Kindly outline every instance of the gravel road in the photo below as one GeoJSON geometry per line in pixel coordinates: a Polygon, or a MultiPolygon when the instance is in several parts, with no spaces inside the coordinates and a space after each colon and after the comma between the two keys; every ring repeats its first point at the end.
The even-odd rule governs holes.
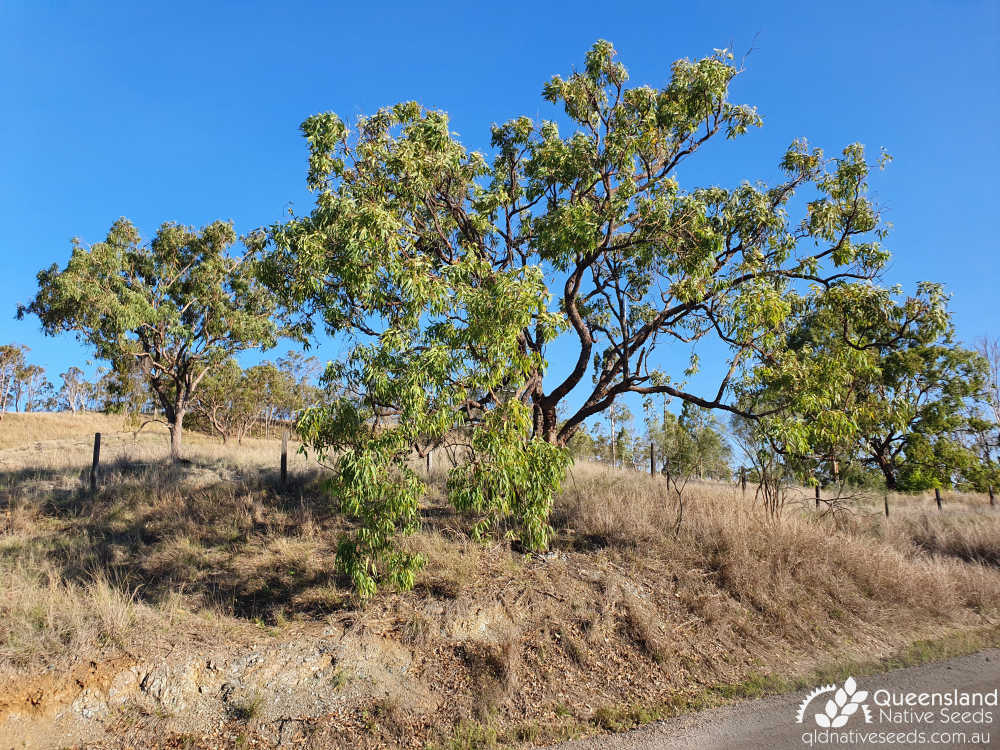
{"type": "Polygon", "coordinates": [[[795,722],[799,706],[809,691],[744,702],[652,724],[625,734],[600,736],[561,744],[552,750],[779,750],[814,747],[1000,748],[1000,708],[993,701],[1000,683],[1000,649],[991,649],[973,655],[857,679],[856,694],[869,693],[842,729],[824,730],[817,725],[814,715],[823,712],[828,700],[837,695],[832,691],[814,697],[803,714],[803,724],[795,722]],[[985,693],[990,705],[945,707],[939,704],[920,706],[918,696],[912,697],[916,705],[884,706],[886,693],[905,700],[905,693],[944,693],[955,699],[955,693],[985,693]],[[872,721],[865,722],[865,706],[872,721]]]}

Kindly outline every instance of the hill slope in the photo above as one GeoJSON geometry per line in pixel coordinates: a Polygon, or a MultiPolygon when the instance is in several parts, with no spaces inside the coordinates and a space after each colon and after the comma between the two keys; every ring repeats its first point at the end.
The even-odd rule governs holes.
{"type": "Polygon", "coordinates": [[[1000,593],[1000,515],[980,496],[948,497],[941,513],[928,498],[893,497],[890,521],[881,515],[881,497],[859,502],[848,515],[818,515],[804,492],[791,497],[780,519],[767,519],[748,494],[726,484],[689,484],[684,523],[675,537],[673,506],[662,480],[587,464],[576,465],[554,509],[555,543],[547,555],[522,555],[503,543],[475,544],[466,535],[474,520],[452,510],[443,499],[444,467],[436,467],[420,531],[406,542],[429,558],[413,592],[383,594],[359,609],[332,569],[337,536],[346,525],[320,489],[321,469],[302,455],[292,455],[290,487],[276,486],[277,442],[221,446],[204,437],[189,444],[189,465],[170,466],[162,434],[112,444],[99,494],[87,493],[88,441],[66,436],[26,450],[0,450],[0,736],[45,747],[92,741],[105,746],[220,746],[300,740],[312,747],[536,744],[595,731],[616,730],[659,716],[783,687],[826,670],[901,654],[910,661],[995,643],[1000,593]]]}

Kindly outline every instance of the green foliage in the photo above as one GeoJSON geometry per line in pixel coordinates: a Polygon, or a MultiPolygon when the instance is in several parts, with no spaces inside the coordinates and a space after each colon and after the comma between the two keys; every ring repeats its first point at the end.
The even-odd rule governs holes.
{"type": "Polygon", "coordinates": [[[458,466],[451,471],[448,481],[449,493],[457,509],[474,511],[487,516],[475,526],[474,535],[479,539],[487,529],[504,525],[511,518],[517,525],[517,535],[523,547],[530,550],[545,550],[554,532],[548,522],[554,493],[559,489],[570,461],[569,449],[553,445],[537,438],[525,440],[530,424],[530,409],[520,402],[509,401],[500,409],[491,410],[481,425],[474,427],[471,443],[473,458],[468,464],[458,466]]]}
{"type": "Polygon", "coordinates": [[[18,308],[18,318],[27,313],[37,314],[47,335],[70,331],[95,349],[96,355],[124,374],[137,367],[160,402],[171,427],[173,455],[178,456],[184,415],[205,375],[228,356],[244,349],[273,346],[278,330],[272,316],[274,297],[256,281],[253,256],[231,257],[228,251],[237,239],[231,225],[220,220],[199,231],[172,223],[164,223],[149,244],[143,244],[135,227],[123,217],[113,224],[105,241],[86,247],[74,239],[71,258],[62,271],[54,264],[38,274],[39,291],[32,303],[18,308]]]}
{"type": "Polygon", "coordinates": [[[303,440],[317,451],[322,458],[332,457],[333,474],[327,481],[327,489],[338,500],[340,511],[357,520],[359,527],[355,534],[343,537],[338,546],[337,567],[351,578],[357,594],[363,598],[371,596],[382,581],[404,589],[412,587],[415,574],[423,561],[421,557],[407,554],[395,545],[395,536],[415,531],[418,523],[418,502],[424,491],[423,482],[404,464],[410,450],[407,429],[395,429],[375,424],[359,405],[345,398],[307,410],[296,425],[303,440]]]}
{"type": "Polygon", "coordinates": [[[627,74],[609,43],[601,40],[588,52],[584,69],[567,78],[555,77],[544,86],[544,99],[563,108],[576,131],[563,136],[555,122],[519,117],[492,128],[492,157],[465,150],[450,131],[447,116],[407,101],[360,119],[353,129],[331,112],[308,118],[302,127],[310,148],[308,184],[317,196],[313,213],[272,227],[260,240],[272,243],[264,278],[282,292],[289,307],[306,310],[298,325],[311,331],[319,315],[328,329],[378,339],[396,327],[418,327],[461,349],[463,357],[485,364],[497,350],[480,346],[481,336],[517,342],[510,352],[528,368],[525,397],[532,407],[534,431],[547,441],[565,444],[584,421],[608,409],[622,393],[665,394],[706,407],[739,409],[730,385],[752,357],[767,358],[785,346],[782,330],[803,290],[794,285],[831,278],[871,278],[887,261],[877,209],[866,197],[870,166],[860,145],[849,146],[834,160],[797,140],[780,161],[787,180],[773,188],[747,183],[732,191],[714,187],[681,189],[675,169],[712,138],[733,138],[762,122],[753,108],[728,101],[728,86],[739,73],[724,50],[698,61],[679,60],[664,88],[626,87],[627,74]],[[658,344],[675,340],[691,343],[713,336],[729,349],[730,372],[709,398],[689,392],[651,361],[658,344]],[[546,393],[542,379],[547,342],[564,330],[579,349],[571,372],[546,393]],[[557,409],[594,363],[594,384],[562,422],[557,409]],[[815,189],[801,222],[788,217],[791,198],[808,185],[815,189]],[[477,299],[447,291],[473,283],[477,299]],[[477,321],[464,318],[464,310],[491,313],[477,321]]]}
{"type": "MultiPolygon", "coordinates": [[[[405,468],[409,448],[427,449],[458,436],[471,441],[469,464],[452,473],[449,490],[460,506],[484,515],[485,529],[509,514],[526,547],[542,546],[547,538],[547,509],[565,465],[564,448],[585,421],[610,410],[623,394],[664,395],[707,408],[756,413],[732,387],[755,361],[775,361],[786,345],[785,330],[797,307],[815,295],[803,285],[843,277],[872,278],[887,260],[877,209],[867,196],[870,166],[860,145],[851,145],[833,159],[797,140],[779,161],[785,179],[773,187],[747,182],[734,190],[680,185],[676,169],[711,139],[731,139],[762,123],[754,108],[729,102],[729,86],[739,72],[727,51],[675,63],[664,87],[626,87],[628,77],[611,44],[601,40],[591,48],[580,71],[545,83],[542,97],[565,112],[572,130],[564,135],[556,122],[517,117],[492,128],[491,155],[468,151],[454,136],[446,114],[404,101],[349,125],[334,113],[315,114],[301,125],[309,147],[308,186],[316,198],[311,212],[256,234],[251,245],[269,250],[260,277],[279,294],[303,335],[320,325],[352,342],[346,362],[328,373],[329,403],[312,411],[305,422],[308,444],[339,466],[331,492],[354,509],[362,528],[343,549],[363,593],[392,568],[391,534],[408,529],[418,492],[405,468]],[[672,340],[691,345],[711,337],[728,353],[728,373],[708,397],[688,391],[672,374],[656,368],[655,354],[672,340]],[[546,389],[547,346],[565,332],[570,370],[546,389]],[[789,217],[792,197],[809,188],[801,221],[789,217]],[[366,478],[373,472],[404,484],[400,494],[366,478]],[[500,437],[485,434],[491,424],[500,437]]],[[[616,456],[634,446],[615,426],[611,438],[616,456]]],[[[684,377],[697,371],[697,355],[690,358],[684,377]]]]}
{"type": "Polygon", "coordinates": [[[732,450],[721,431],[721,427],[709,411],[691,404],[684,404],[678,417],[664,408],[659,419],[647,409],[646,421],[648,438],[654,447],[663,472],[675,477],[692,477],[718,479],[729,479],[732,474],[730,463],[732,450]]]}
{"type": "Polygon", "coordinates": [[[789,334],[789,347],[778,366],[760,366],[755,373],[763,398],[781,409],[759,425],[774,446],[797,464],[801,473],[814,474],[837,461],[848,477],[852,461],[880,471],[889,489],[919,490],[959,483],[979,461],[961,436],[970,429],[970,407],[985,386],[985,363],[980,355],[956,345],[944,294],[938,285],[921,284],[917,295],[898,301],[893,291],[844,282],[833,286],[800,310],[799,323],[789,334]]]}

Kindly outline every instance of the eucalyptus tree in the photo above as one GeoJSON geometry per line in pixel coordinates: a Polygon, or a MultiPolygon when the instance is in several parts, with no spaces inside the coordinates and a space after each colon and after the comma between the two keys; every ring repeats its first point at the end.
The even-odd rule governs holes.
{"type": "Polygon", "coordinates": [[[198,416],[227,443],[230,437],[235,436],[240,444],[252,426],[261,418],[261,403],[254,384],[235,359],[228,358],[207,375],[199,388],[193,404],[193,409],[198,416]]]}
{"type": "Polygon", "coordinates": [[[979,482],[980,487],[1000,485],[1000,460],[997,454],[1000,449],[1000,339],[991,339],[983,337],[976,345],[976,350],[986,364],[987,370],[986,386],[979,400],[970,414],[970,438],[983,463],[984,475],[979,482]]]}
{"type": "Polygon", "coordinates": [[[75,414],[87,407],[94,386],[86,380],[86,376],[82,369],[72,365],[64,372],[60,374],[62,384],[57,394],[58,403],[75,414]]]}
{"type": "Polygon", "coordinates": [[[888,489],[919,489],[950,484],[980,460],[966,446],[973,404],[986,388],[987,368],[982,356],[957,344],[944,293],[939,284],[921,283],[916,295],[899,300],[899,290],[885,290],[859,285],[842,285],[801,311],[801,324],[792,331],[782,365],[757,374],[769,400],[784,401],[786,409],[760,422],[789,457],[803,465],[855,461],[881,472],[888,489]]]}
{"type": "Polygon", "coordinates": [[[729,52],[675,62],[665,86],[631,86],[611,44],[600,40],[588,51],[582,70],[548,80],[541,95],[562,113],[540,123],[520,116],[491,128],[489,155],[468,149],[457,140],[446,114],[407,101],[359,119],[352,129],[333,112],[311,116],[301,126],[309,146],[308,187],[316,194],[313,211],[272,227],[257,239],[271,244],[264,277],[302,317],[299,323],[307,333],[318,324],[355,342],[345,364],[330,373],[361,398],[326,405],[304,421],[305,437],[316,449],[338,451],[338,494],[346,511],[369,520],[345,554],[366,591],[373,588],[381,558],[389,569],[411,569],[416,561],[399,556],[388,540],[395,531],[413,528],[421,481],[404,464],[412,444],[443,439],[458,424],[472,430],[471,463],[453,472],[451,488],[458,503],[492,514],[512,512],[520,492],[527,547],[548,543],[547,509],[566,465],[566,445],[585,420],[606,411],[622,396],[662,394],[703,407],[754,416],[758,413],[734,388],[740,376],[784,346],[783,329],[796,297],[818,295],[837,281],[872,278],[887,261],[878,209],[867,196],[871,167],[858,143],[832,158],[798,140],[778,160],[783,176],[774,186],[745,182],[733,189],[682,184],[678,171],[711,142],[734,139],[763,122],[754,107],[730,102],[729,87],[740,71],[729,52]],[[685,378],[697,369],[696,359],[674,370],[669,344],[691,345],[711,338],[728,353],[718,381],[704,392],[687,388],[685,378]],[[546,376],[551,344],[560,336],[567,366],[546,376]],[[390,419],[397,429],[379,430],[378,420],[390,419]],[[399,481],[373,482],[387,473],[399,481]]]}
{"type": "Polygon", "coordinates": [[[45,369],[39,365],[33,364],[26,364],[17,371],[16,376],[14,399],[16,411],[20,409],[21,400],[23,399],[24,411],[33,411],[37,407],[40,393],[46,384],[45,369]]]}
{"type": "Polygon", "coordinates": [[[25,365],[25,355],[27,347],[15,344],[0,345],[0,420],[15,396],[19,373],[25,365]]]}
{"type": "Polygon", "coordinates": [[[18,318],[28,313],[37,314],[47,335],[70,332],[94,348],[97,356],[123,372],[139,368],[162,407],[171,435],[171,457],[179,459],[182,447],[183,420],[204,377],[230,355],[241,350],[274,345],[278,329],[273,316],[274,298],[255,278],[251,253],[236,257],[229,253],[237,238],[231,224],[219,220],[199,230],[168,222],[161,225],[150,243],[144,245],[135,227],[124,217],[113,223],[105,240],[87,247],[74,239],[71,258],[63,270],[55,264],[38,274],[38,294],[29,304],[18,308],[18,318]]]}

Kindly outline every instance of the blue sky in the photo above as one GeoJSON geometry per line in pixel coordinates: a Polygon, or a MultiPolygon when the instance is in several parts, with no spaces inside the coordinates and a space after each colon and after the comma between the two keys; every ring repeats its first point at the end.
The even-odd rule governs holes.
{"type": "MultiPolygon", "coordinates": [[[[765,127],[699,156],[679,171],[682,187],[777,178],[776,163],[791,140],[803,135],[832,154],[853,140],[890,150],[896,160],[872,185],[894,228],[888,243],[895,256],[886,278],[911,290],[917,280],[943,281],[950,292],[959,336],[968,342],[985,335],[1000,336],[995,234],[1000,106],[1000,2],[691,3],[687,2],[443,4],[385,3],[82,3],[8,0],[0,6],[0,217],[5,230],[0,246],[0,343],[21,342],[52,376],[90,357],[71,337],[43,338],[36,320],[14,321],[15,304],[31,299],[38,269],[67,260],[72,236],[99,241],[116,217],[128,216],[148,238],[164,219],[200,226],[217,218],[232,219],[240,233],[281,218],[290,206],[306,213],[305,148],[297,127],[307,115],[331,109],[348,119],[409,98],[450,112],[454,129],[469,148],[488,149],[490,124],[523,114],[545,118],[557,114],[540,99],[541,85],[552,75],[580,67],[585,50],[599,37],[613,41],[635,84],[663,85],[674,58],[703,56],[718,46],[751,51],[732,98],[759,107],[765,127]]],[[[337,356],[339,346],[330,341],[316,351],[323,359],[337,356]]]]}

